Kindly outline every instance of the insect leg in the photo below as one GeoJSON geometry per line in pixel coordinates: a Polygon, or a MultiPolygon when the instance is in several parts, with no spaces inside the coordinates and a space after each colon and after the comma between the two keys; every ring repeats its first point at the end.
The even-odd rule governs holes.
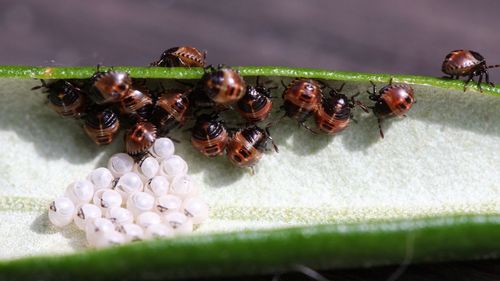
{"type": "Polygon", "coordinates": [[[483,78],[483,74],[480,74],[478,80],[477,84],[480,91],[481,92],[482,92],[482,88],[481,85],[483,78]]]}
{"type": "Polygon", "coordinates": [[[465,82],[464,87],[464,93],[467,89],[467,86],[472,79],[473,79],[474,75],[472,74],[470,74],[468,78],[465,82]]]}
{"type": "Polygon", "coordinates": [[[381,126],[382,121],[379,117],[377,120],[378,124],[378,126],[380,134],[381,137],[384,138],[384,134],[381,126]]]}

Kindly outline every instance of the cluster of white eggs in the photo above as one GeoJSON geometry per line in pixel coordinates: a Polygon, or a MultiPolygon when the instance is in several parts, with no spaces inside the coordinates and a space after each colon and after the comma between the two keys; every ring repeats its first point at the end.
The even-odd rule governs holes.
{"type": "Polygon", "coordinates": [[[161,237],[171,237],[175,235],[192,232],[194,226],[198,225],[208,218],[209,212],[208,205],[198,197],[198,190],[187,175],[188,165],[180,156],[174,154],[174,144],[169,138],[158,138],[149,151],[150,156],[143,158],[139,163],[135,163],[133,158],[124,153],[115,154],[109,159],[107,168],[101,167],[92,171],[86,179],[78,180],[69,185],[66,190],[65,195],[54,200],[50,205],[48,213],[49,219],[53,224],[59,227],[64,227],[74,222],[78,228],[85,231],[88,244],[93,247],[101,247],[133,241],[161,237]]]}

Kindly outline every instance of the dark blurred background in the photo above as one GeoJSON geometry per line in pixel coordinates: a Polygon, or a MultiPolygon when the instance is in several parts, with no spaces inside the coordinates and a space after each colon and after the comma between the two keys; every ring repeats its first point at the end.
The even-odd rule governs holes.
{"type": "MultiPolygon", "coordinates": [[[[99,63],[107,65],[147,65],[158,58],[163,50],[176,45],[191,45],[208,51],[208,62],[213,64],[222,63],[230,65],[271,65],[294,66],[368,72],[379,72],[441,76],[440,66],[445,55],[453,49],[469,48],[482,54],[490,64],[500,63],[499,1],[432,0],[410,1],[372,1],[354,0],[350,1],[264,0],[244,1],[222,0],[210,1],[144,0],[98,1],[40,0],[8,1],[2,0],[0,6],[0,64],[45,65],[95,65],[99,63]]],[[[500,71],[492,71],[492,80],[500,82],[500,71]]]]}
{"type": "MultiPolygon", "coordinates": [[[[15,1],[0,0],[0,65],[35,65],[64,66],[105,64],[145,66],[157,59],[165,49],[180,45],[190,45],[208,51],[208,62],[214,64],[222,63],[230,65],[273,65],[320,68],[340,70],[441,76],[440,67],[444,57],[450,50],[466,48],[479,51],[491,65],[500,63],[500,1],[431,0],[409,1],[366,1],[360,0],[340,1],[286,0],[279,1],[267,0],[242,1],[226,0],[196,1],[192,0],[134,1],[130,0],[108,1],[33,0],[15,1]]],[[[500,261],[477,261],[473,262],[410,266],[402,271],[397,267],[329,272],[325,274],[334,280],[474,280],[500,280],[500,261]],[[390,277],[395,271],[405,274],[390,277]]],[[[491,70],[492,81],[500,82],[500,70],[491,70]]],[[[264,276],[261,280],[271,280],[272,276],[264,276]]],[[[300,281],[304,276],[299,276],[291,279],[300,281]]]]}

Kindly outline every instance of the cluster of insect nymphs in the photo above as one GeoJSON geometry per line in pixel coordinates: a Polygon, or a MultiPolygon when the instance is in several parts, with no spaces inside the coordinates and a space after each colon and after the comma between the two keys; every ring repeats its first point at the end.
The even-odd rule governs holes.
{"type": "Polygon", "coordinates": [[[49,206],[48,215],[50,221],[57,227],[65,227],[73,222],[77,227],[85,232],[87,240],[89,246],[99,248],[134,241],[173,236],[192,232],[195,226],[199,225],[208,218],[209,212],[208,205],[199,197],[197,188],[187,175],[188,165],[182,158],[174,154],[174,144],[169,138],[158,138],[150,149],[150,156],[145,157],[140,163],[136,163],[132,157],[125,153],[119,153],[114,155],[109,159],[107,168],[101,167],[94,170],[84,179],[77,180],[68,186],[64,195],[55,199],[49,206]]]}
{"type": "MultiPolygon", "coordinates": [[[[127,153],[139,160],[143,157],[157,137],[166,135],[174,129],[183,126],[188,119],[194,119],[191,141],[194,148],[210,158],[226,154],[231,163],[239,167],[254,167],[271,142],[277,150],[268,130],[282,119],[287,117],[295,120],[303,127],[314,133],[333,135],[345,129],[352,118],[352,110],[357,107],[367,112],[371,110],[378,120],[380,134],[383,138],[381,123],[384,119],[406,115],[415,101],[413,88],[406,84],[388,84],[377,91],[375,85],[368,91],[370,100],[375,103],[368,106],[356,99],[357,94],[349,97],[341,93],[342,89],[334,89],[319,80],[296,78],[283,88],[281,110],[285,113],[275,121],[268,120],[273,104],[271,91],[277,87],[268,87],[258,79],[255,85],[248,85],[238,71],[225,66],[206,66],[204,53],[192,47],[185,46],[167,49],[158,61],[151,63],[153,67],[204,67],[205,72],[201,79],[186,89],[167,89],[161,84],[154,90],[146,85],[144,80],[132,80],[128,73],[111,70],[96,72],[89,81],[71,81],[59,80],[48,84],[42,81],[42,86],[48,94],[49,104],[60,116],[84,119],[84,131],[98,144],[109,144],[121,126],[126,127],[125,144],[127,153]],[[239,125],[231,126],[220,116],[223,111],[236,111],[244,121],[239,125]],[[314,115],[315,125],[312,129],[304,122],[314,115]],[[328,87],[328,96],[322,93],[328,87]]],[[[484,74],[489,84],[487,69],[497,66],[487,66],[483,58],[474,51],[460,50],[451,52],[446,58],[441,69],[453,78],[467,75],[467,83],[477,75],[481,83],[484,74]]]]}

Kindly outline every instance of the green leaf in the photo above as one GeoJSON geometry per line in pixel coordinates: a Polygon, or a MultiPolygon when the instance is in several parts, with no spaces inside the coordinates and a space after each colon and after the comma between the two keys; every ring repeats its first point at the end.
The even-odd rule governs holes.
{"type": "MultiPolygon", "coordinates": [[[[386,139],[380,139],[374,115],[355,111],[356,123],[336,137],[313,135],[289,120],[283,121],[271,129],[281,153],[268,153],[258,165],[256,175],[231,166],[225,158],[207,159],[191,150],[188,132],[178,132],[173,136],[182,142],[176,146],[176,152],[188,161],[191,175],[200,185],[202,194],[212,206],[212,220],[201,226],[193,236],[137,243],[103,250],[85,250],[82,233],[73,228],[60,230],[50,226],[45,213],[49,200],[60,195],[71,180],[84,177],[93,168],[104,165],[111,154],[120,151],[123,146],[121,137],[108,147],[97,147],[88,140],[77,121],[60,118],[44,104],[45,96],[28,89],[40,83],[35,78],[90,78],[96,67],[0,67],[0,142],[4,148],[0,164],[0,280],[58,279],[65,280],[153,279],[183,277],[230,276],[284,271],[299,263],[321,269],[495,257],[500,254],[500,177],[499,169],[500,107],[500,88],[483,85],[483,94],[471,83],[467,92],[463,92],[464,82],[430,77],[360,73],[281,67],[238,67],[250,84],[256,76],[266,77],[278,85],[295,77],[308,77],[322,79],[335,87],[346,81],[345,94],[365,93],[370,87],[369,81],[378,82],[377,87],[387,84],[389,80],[413,84],[417,102],[406,118],[383,123],[386,139]]],[[[134,78],[197,79],[204,73],[201,69],[115,67],[129,72],[134,78]]],[[[369,105],[367,94],[361,94],[361,100],[369,105]]],[[[279,106],[280,88],[275,94],[279,106]]],[[[283,113],[274,113],[276,119],[283,113]]]]}

